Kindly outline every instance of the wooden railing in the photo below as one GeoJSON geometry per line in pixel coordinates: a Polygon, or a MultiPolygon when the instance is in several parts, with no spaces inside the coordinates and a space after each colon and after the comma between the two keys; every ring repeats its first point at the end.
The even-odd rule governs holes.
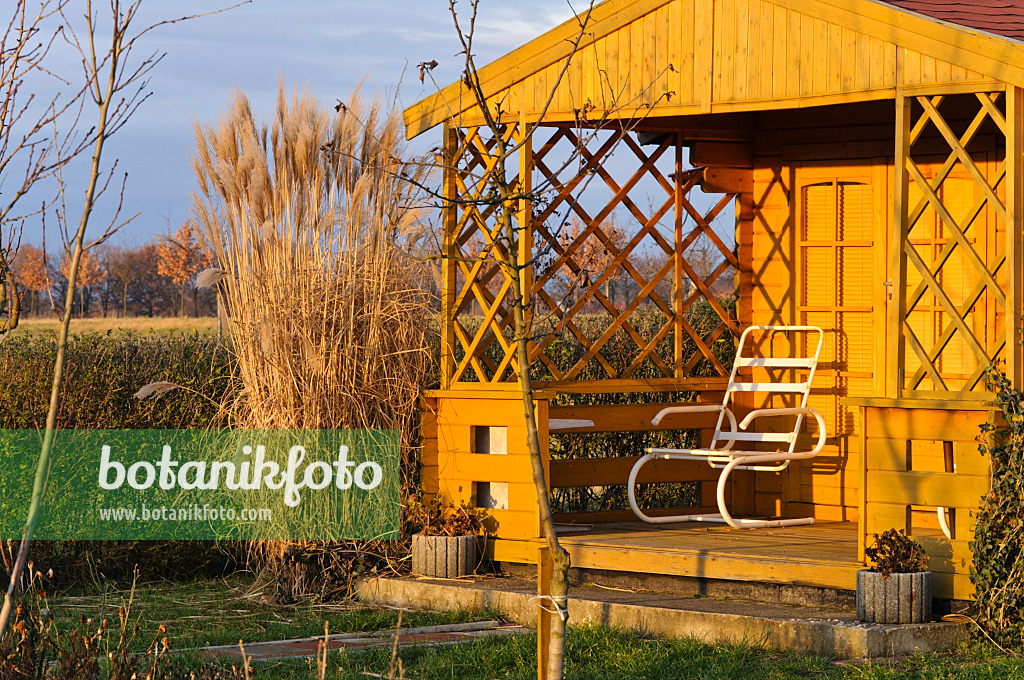
{"type": "MultiPolygon", "coordinates": [[[[519,390],[461,391],[433,391],[424,396],[422,413],[422,489],[426,494],[440,493],[445,502],[465,503],[485,510],[489,535],[498,539],[531,540],[541,536],[538,503],[526,441],[525,416],[519,390]]],[[[699,429],[707,440],[715,425],[713,416],[668,417],[655,429],[650,420],[665,404],[574,406],[548,406],[553,394],[538,391],[535,406],[548,488],[594,487],[625,484],[631,468],[642,451],[623,451],[621,456],[606,458],[570,458],[550,461],[549,440],[550,433],[592,433],[684,429],[699,429]],[[563,427],[568,422],[576,427],[563,427]]],[[[687,461],[659,461],[646,467],[640,483],[710,481],[717,479],[717,470],[687,461]]],[[[635,520],[630,509],[616,511],[556,514],[556,522],[594,523],[635,520]]],[[[704,484],[700,508],[714,507],[714,484],[704,484]]],[[[678,513],[679,507],[651,511],[678,513]]],[[[707,398],[717,401],[719,395],[709,392],[707,398]]]]}
{"type": "Polygon", "coordinates": [[[995,422],[1002,417],[992,404],[927,400],[851,398],[844,401],[860,410],[859,428],[863,455],[860,473],[861,487],[859,554],[863,561],[865,547],[873,542],[874,536],[892,528],[903,529],[924,546],[929,556],[929,569],[933,571],[936,596],[972,600],[975,589],[968,576],[972,557],[968,542],[973,539],[974,516],[990,486],[990,460],[979,452],[980,425],[995,422]]]}

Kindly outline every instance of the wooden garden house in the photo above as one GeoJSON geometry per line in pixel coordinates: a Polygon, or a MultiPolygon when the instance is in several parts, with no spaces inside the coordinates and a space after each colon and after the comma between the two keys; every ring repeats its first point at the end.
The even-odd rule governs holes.
{"type": "MultiPolygon", "coordinates": [[[[998,361],[1019,390],[1022,385],[1021,335],[1024,97],[1024,9],[1008,0],[890,0],[607,0],[595,6],[575,51],[580,22],[571,20],[478,70],[505,139],[525,144],[506,165],[521,193],[543,188],[535,202],[521,200],[516,215],[539,328],[530,344],[537,410],[550,490],[622,486],[641,449],[585,459],[553,444],[568,435],[712,428],[708,420],[667,418],[655,429],[650,420],[665,401],[719,401],[730,366],[730,345],[749,324],[810,324],[825,328],[825,343],[810,400],[826,419],[829,439],[823,454],[778,473],[736,474],[729,490],[732,506],[752,514],[814,516],[815,526],[738,532],[688,525],[644,526],[625,508],[564,512],[555,520],[578,529],[562,535],[575,567],[853,588],[866,540],[889,527],[905,528],[929,549],[939,597],[969,599],[974,592],[968,576],[973,515],[989,485],[989,462],[978,452],[979,425],[999,419],[983,374],[998,361]]],[[[489,509],[495,560],[534,563],[541,543],[519,391],[506,279],[500,267],[477,255],[497,247],[487,208],[468,200],[448,202],[444,215],[442,386],[424,396],[423,489],[489,509]]],[[[473,197],[497,147],[463,83],[458,82],[404,111],[409,138],[442,128],[448,198],[473,197]]],[[[692,503],[711,509],[717,471],[693,461],[664,461],[644,468],[645,482],[704,482],[692,503]]]]}

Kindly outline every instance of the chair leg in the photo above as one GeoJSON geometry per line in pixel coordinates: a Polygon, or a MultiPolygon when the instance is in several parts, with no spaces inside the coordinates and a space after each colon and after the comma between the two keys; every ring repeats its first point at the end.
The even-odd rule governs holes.
{"type": "Polygon", "coordinates": [[[737,519],[730,514],[725,504],[725,489],[728,476],[743,459],[735,459],[726,464],[719,478],[717,489],[717,500],[720,514],[713,513],[654,517],[646,514],[639,508],[635,494],[636,479],[641,468],[650,461],[658,458],[671,459],[670,455],[648,453],[638,459],[631,470],[627,484],[627,495],[630,508],[639,519],[645,522],[655,524],[693,521],[700,522],[723,522],[734,528],[766,528],[815,524],[814,518],[806,518],[771,520],[737,519]]]}
{"type": "Polygon", "coordinates": [[[634,465],[630,473],[627,485],[627,495],[630,508],[639,519],[645,522],[654,524],[693,521],[723,521],[719,520],[714,520],[705,515],[685,515],[654,517],[645,514],[638,506],[635,495],[636,478],[640,470],[647,462],[659,458],[669,459],[669,456],[648,453],[641,457],[634,465]]]}
{"type": "Polygon", "coordinates": [[[733,459],[725,466],[719,478],[717,489],[717,500],[722,520],[734,528],[766,528],[815,524],[814,517],[806,518],[771,520],[735,519],[728,511],[725,500],[725,489],[728,476],[737,465],[741,463],[743,459],[733,459]]]}

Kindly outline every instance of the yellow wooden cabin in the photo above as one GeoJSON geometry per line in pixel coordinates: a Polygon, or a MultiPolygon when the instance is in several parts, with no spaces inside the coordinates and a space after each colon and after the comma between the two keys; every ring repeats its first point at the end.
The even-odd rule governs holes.
{"type": "MultiPolygon", "coordinates": [[[[986,366],[999,361],[1018,390],[1022,385],[1021,333],[1024,100],[1024,9],[994,0],[969,5],[932,0],[607,0],[595,6],[574,53],[580,22],[571,20],[478,70],[491,110],[502,113],[506,138],[517,141],[539,124],[517,155],[519,188],[548,187],[545,202],[518,206],[522,262],[537,259],[531,275],[536,319],[549,318],[562,336],[539,333],[531,344],[542,446],[549,454],[552,433],[709,429],[713,421],[667,418],[653,429],[651,416],[682,392],[699,401],[720,401],[729,367],[720,350],[750,324],[816,324],[827,331],[810,403],[826,417],[829,442],[823,454],[776,474],[735,474],[730,489],[732,507],[755,515],[816,517],[814,526],[740,531],[689,524],[644,526],[626,509],[561,514],[556,521],[590,528],[562,535],[574,567],[811,585],[853,590],[866,539],[891,527],[904,528],[928,548],[938,597],[970,599],[972,515],[989,487],[989,463],[978,451],[979,426],[1000,416],[983,378],[986,366]],[[566,406],[562,395],[644,393],[646,403],[566,406]],[[558,337],[572,337],[587,351],[570,365],[557,355],[558,337]],[[583,262],[594,243],[606,256],[599,266],[583,262]],[[691,322],[697,306],[715,323],[697,329],[691,322]],[[555,283],[571,279],[583,287],[561,296],[555,283]],[[731,275],[735,309],[721,295],[731,275]],[[948,538],[937,523],[940,506],[949,525],[948,538]],[[604,315],[604,326],[584,323],[586,316],[604,315]],[[658,321],[640,329],[639,313],[658,321]],[[580,162],[561,167],[575,148],[580,162]],[[729,219],[728,234],[714,228],[729,219]]],[[[534,564],[541,546],[537,502],[531,478],[504,274],[473,256],[490,247],[488,212],[470,203],[450,204],[444,214],[442,386],[424,396],[423,489],[488,507],[495,560],[534,564]]],[[[442,127],[444,157],[453,163],[443,182],[448,197],[470,195],[495,146],[461,81],[409,107],[404,114],[409,138],[442,127]]],[[[563,450],[546,462],[550,489],[622,485],[641,449],[611,457],[578,459],[563,450]]],[[[718,472],[692,461],[661,461],[644,469],[644,482],[712,482],[718,472]]],[[[711,511],[715,484],[704,483],[697,503],[711,511]]]]}

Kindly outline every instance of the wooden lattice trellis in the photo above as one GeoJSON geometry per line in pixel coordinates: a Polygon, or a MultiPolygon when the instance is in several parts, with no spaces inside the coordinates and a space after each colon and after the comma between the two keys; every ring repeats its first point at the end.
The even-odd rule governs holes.
{"type": "MultiPolygon", "coordinates": [[[[1018,185],[1019,135],[1008,123],[1016,118],[1003,90],[954,95],[940,94],[902,98],[897,107],[897,170],[894,200],[896,214],[894,274],[890,332],[894,332],[895,362],[889,378],[891,395],[928,397],[952,392],[985,396],[984,373],[989,364],[1007,361],[1012,373],[1020,370],[1015,332],[1019,301],[1013,284],[1020,259],[1007,246],[1020,239],[1015,190],[1007,197],[1007,188],[1018,185]],[[937,145],[946,149],[944,162],[934,161],[937,145]],[[955,114],[955,121],[942,114],[947,109],[955,114]]],[[[1015,88],[1010,88],[1010,99],[1020,97],[1015,88]]]]}
{"type": "MultiPolygon", "coordinates": [[[[528,194],[534,186],[546,187],[543,200],[534,205],[524,198],[506,208],[516,216],[518,262],[531,264],[526,273],[536,331],[530,346],[530,358],[546,375],[537,384],[560,389],[679,389],[710,384],[729,373],[711,348],[740,333],[736,321],[711,289],[725,273],[739,264],[734,252],[712,228],[712,222],[732,203],[733,195],[720,196],[705,213],[695,207],[689,195],[701,179],[700,169],[684,169],[682,137],[670,133],[652,150],[645,149],[630,134],[602,133],[584,135],[569,127],[538,128],[502,169],[494,156],[497,140],[489,139],[482,127],[446,131],[446,178],[443,315],[445,326],[442,371],[443,387],[473,388],[515,381],[517,370],[509,292],[511,280],[498,261],[506,258],[506,243],[495,230],[496,206],[490,201],[490,173],[506,171],[512,193],[528,194]],[[687,259],[687,251],[704,236],[703,245],[714,253],[714,267],[701,273],[687,259]],[[688,311],[702,300],[714,311],[714,328],[695,328],[687,319],[688,311]],[[585,351],[568,365],[556,355],[557,338],[568,335],[585,351]],[[625,181],[618,181],[606,161],[616,147],[620,152],[614,167],[623,167],[622,156],[637,160],[625,181]],[[618,277],[634,292],[618,304],[604,289],[618,277]],[[618,210],[624,212],[633,227],[618,239],[608,226],[618,210]],[[632,195],[643,182],[658,187],[655,200],[646,195],[648,210],[632,195]],[[607,355],[612,338],[627,338],[631,353],[623,360],[620,342],[616,361],[607,355]],[[575,287],[570,299],[559,300],[558,281],[570,279],[575,287]],[[600,186],[603,198],[597,202],[580,197],[592,183],[600,186]],[[654,328],[638,328],[636,320],[640,311],[657,320],[654,328]],[[568,240],[565,227],[570,216],[583,227],[568,240]],[[599,325],[580,322],[596,307],[603,320],[599,325]],[[589,259],[595,248],[606,256],[597,270],[589,259]],[[646,272],[636,261],[643,256],[659,265],[646,272]],[[595,379],[595,361],[601,376],[595,379]]],[[[518,126],[509,125],[501,131],[507,143],[522,141],[518,126]]]]}

